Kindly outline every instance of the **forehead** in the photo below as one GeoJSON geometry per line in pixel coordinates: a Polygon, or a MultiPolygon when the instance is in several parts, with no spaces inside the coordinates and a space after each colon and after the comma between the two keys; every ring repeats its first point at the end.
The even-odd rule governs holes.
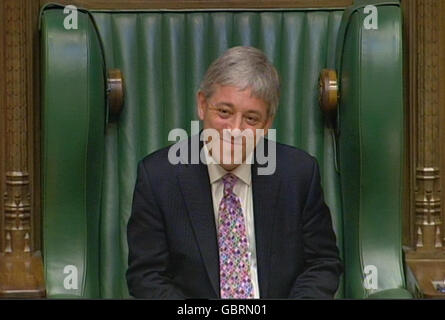
{"type": "Polygon", "coordinates": [[[250,88],[245,89],[243,90],[237,87],[228,85],[227,86],[219,85],[215,85],[213,92],[211,97],[212,103],[226,104],[241,108],[246,108],[263,109],[267,112],[267,103],[263,100],[254,96],[250,88]]]}

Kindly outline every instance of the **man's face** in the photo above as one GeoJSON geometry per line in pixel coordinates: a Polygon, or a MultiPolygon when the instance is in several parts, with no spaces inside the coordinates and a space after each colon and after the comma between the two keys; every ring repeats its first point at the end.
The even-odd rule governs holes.
{"type": "MultiPolygon", "coordinates": [[[[262,100],[251,95],[251,89],[249,88],[241,91],[238,87],[215,85],[213,95],[207,99],[202,92],[198,92],[198,113],[199,117],[203,122],[204,129],[215,129],[219,134],[220,155],[224,155],[224,150],[231,150],[229,155],[230,161],[224,161],[221,159],[216,159],[224,169],[229,170],[236,168],[239,164],[235,159],[240,159],[242,156],[242,161],[245,161],[247,155],[252,151],[250,147],[258,137],[256,135],[256,129],[263,129],[265,135],[272,124],[273,118],[269,116],[267,103],[262,100]],[[223,133],[223,129],[228,129],[236,135],[237,129],[245,133],[242,135],[253,137],[250,145],[246,138],[236,138],[223,133]],[[242,154],[238,151],[242,150],[242,154]]],[[[212,151],[212,157],[217,158],[214,154],[212,151]]]]}

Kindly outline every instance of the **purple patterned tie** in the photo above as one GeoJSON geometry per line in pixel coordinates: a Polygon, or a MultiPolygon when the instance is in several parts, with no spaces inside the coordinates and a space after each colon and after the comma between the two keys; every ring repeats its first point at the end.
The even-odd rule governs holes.
{"type": "Polygon", "coordinates": [[[253,288],[250,273],[249,255],[248,248],[247,234],[240,200],[238,196],[233,192],[233,188],[237,181],[237,177],[230,173],[223,176],[224,194],[219,207],[219,220],[218,235],[220,266],[220,278],[221,298],[226,299],[238,299],[253,298],[253,288]]]}

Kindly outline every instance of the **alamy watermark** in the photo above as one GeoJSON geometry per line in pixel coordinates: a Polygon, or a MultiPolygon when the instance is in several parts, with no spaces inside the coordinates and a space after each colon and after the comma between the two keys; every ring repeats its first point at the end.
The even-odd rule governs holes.
{"type": "Polygon", "coordinates": [[[255,132],[250,129],[241,130],[237,129],[223,129],[222,134],[217,130],[212,128],[204,129],[199,134],[199,121],[191,121],[191,144],[186,143],[188,135],[186,130],[178,128],[173,129],[169,132],[168,141],[179,141],[170,147],[168,155],[168,159],[171,164],[199,164],[200,162],[206,164],[225,164],[229,165],[245,163],[252,164],[254,160],[261,166],[258,166],[258,175],[271,175],[275,172],[276,166],[276,130],[272,129],[268,129],[268,140],[264,139],[265,132],[264,129],[256,129],[255,132]],[[205,148],[199,149],[200,141],[203,141],[211,157],[207,157],[205,148]]]}
{"type": "Polygon", "coordinates": [[[378,10],[376,6],[372,5],[369,5],[365,6],[363,11],[365,15],[368,15],[364,18],[363,25],[364,29],[369,30],[377,30],[378,28],[378,10]]]}
{"type": "Polygon", "coordinates": [[[64,277],[63,281],[63,285],[66,290],[77,290],[78,288],[78,270],[76,266],[74,265],[66,265],[64,268],[63,273],[68,275],[64,277]]]}
{"type": "Polygon", "coordinates": [[[378,270],[376,266],[374,265],[366,265],[363,271],[364,275],[364,279],[363,284],[364,288],[368,290],[377,290],[378,288],[378,270]]]}
{"type": "Polygon", "coordinates": [[[63,24],[65,29],[68,30],[77,30],[78,28],[78,10],[76,6],[72,5],[67,5],[66,7],[65,5],[63,12],[66,16],[64,19],[63,24]]]}

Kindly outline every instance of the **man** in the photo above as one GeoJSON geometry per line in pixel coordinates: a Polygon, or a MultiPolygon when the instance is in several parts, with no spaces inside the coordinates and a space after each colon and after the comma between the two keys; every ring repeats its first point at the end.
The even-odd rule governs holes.
{"type": "MultiPolygon", "coordinates": [[[[279,101],[279,80],[277,72],[261,51],[250,47],[233,47],[209,66],[197,96],[198,114],[205,130],[218,133],[198,145],[204,161],[172,164],[170,147],[162,149],[144,158],[139,164],[131,217],[128,224],[129,263],[127,278],[130,294],[138,298],[176,299],[191,298],[332,298],[337,289],[342,269],[331,221],[330,212],[323,199],[318,165],[315,159],[304,151],[261,138],[261,129],[265,135],[272,125],[279,101]],[[259,174],[260,164],[255,151],[267,141],[263,150],[272,153],[277,166],[271,174],[259,174]],[[251,132],[252,136],[239,139],[239,132],[251,132]],[[252,139],[255,152],[251,152],[252,139]],[[237,148],[240,144],[242,153],[237,148]]],[[[179,142],[193,150],[191,139],[179,142]]]]}

